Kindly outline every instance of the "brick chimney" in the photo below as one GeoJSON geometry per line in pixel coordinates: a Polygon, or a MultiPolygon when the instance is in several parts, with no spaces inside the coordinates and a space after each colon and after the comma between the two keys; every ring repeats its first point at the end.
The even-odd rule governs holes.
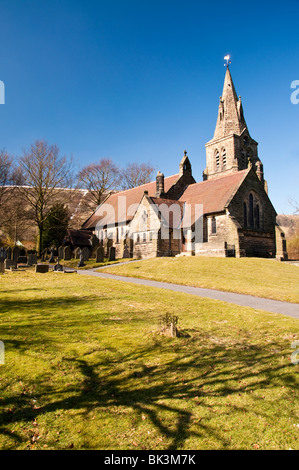
{"type": "Polygon", "coordinates": [[[164,174],[159,171],[158,172],[156,178],[156,198],[163,197],[164,193],[164,174]]]}

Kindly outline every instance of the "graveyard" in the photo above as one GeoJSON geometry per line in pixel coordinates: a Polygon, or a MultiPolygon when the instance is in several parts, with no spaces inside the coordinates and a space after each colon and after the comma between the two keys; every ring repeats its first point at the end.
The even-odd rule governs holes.
{"type": "MultiPolygon", "coordinates": [[[[83,259],[82,252],[70,261],[54,256],[54,263],[50,262],[51,252],[44,261],[29,259],[30,254],[18,253],[17,268],[7,267],[1,275],[1,339],[5,347],[5,362],[1,366],[1,390],[0,449],[58,449],[175,450],[192,449],[296,449],[298,444],[298,365],[292,363],[292,343],[298,339],[298,320],[281,315],[189,295],[115,281],[78,275],[76,271],[92,265],[101,265],[99,258],[83,259]],[[177,317],[178,336],[173,338],[163,334],[161,319],[169,315],[177,317]],[[81,261],[86,265],[62,276],[54,272],[55,263],[77,266],[81,261]],[[46,267],[44,272],[36,272],[37,266],[46,267]]],[[[167,276],[173,259],[161,259],[108,268],[115,271],[124,269],[132,275],[147,276],[158,277],[157,270],[160,262],[160,277],[167,276]]],[[[230,265],[229,278],[238,278],[239,272],[230,265]]],[[[104,256],[101,264],[118,262],[104,256]]],[[[177,271],[171,267],[176,281],[182,266],[177,271]]],[[[211,277],[215,275],[210,261],[211,277]]]]}

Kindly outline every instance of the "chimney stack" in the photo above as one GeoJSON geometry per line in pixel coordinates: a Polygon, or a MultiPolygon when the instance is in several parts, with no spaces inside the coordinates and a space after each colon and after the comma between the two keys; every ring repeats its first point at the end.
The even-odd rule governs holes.
{"type": "Polygon", "coordinates": [[[164,193],[164,174],[159,171],[158,172],[156,178],[156,198],[163,197],[164,193]]]}

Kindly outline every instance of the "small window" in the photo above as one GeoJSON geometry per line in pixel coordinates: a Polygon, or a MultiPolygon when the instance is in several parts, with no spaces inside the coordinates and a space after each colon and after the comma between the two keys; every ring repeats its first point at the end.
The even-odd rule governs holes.
{"type": "Polygon", "coordinates": [[[222,154],[222,161],[224,167],[226,164],[226,151],[227,150],[223,149],[222,154]]]}
{"type": "Polygon", "coordinates": [[[244,150],[242,150],[241,155],[241,163],[243,168],[247,167],[246,166],[246,155],[244,150]]]}
{"type": "Polygon", "coordinates": [[[217,230],[216,222],[216,218],[214,217],[212,217],[211,222],[211,232],[212,234],[216,234],[217,230]]]}
{"type": "Polygon", "coordinates": [[[255,217],[256,227],[259,228],[260,228],[260,211],[259,206],[257,203],[255,210],[255,217]]]}
{"type": "Polygon", "coordinates": [[[216,159],[216,167],[218,168],[220,164],[220,159],[218,150],[217,150],[215,155],[216,159]]]}
{"type": "Polygon", "coordinates": [[[136,243],[139,243],[140,242],[140,238],[139,234],[137,234],[136,239],[136,243]]]}
{"type": "Polygon", "coordinates": [[[250,227],[253,227],[254,225],[254,214],[253,201],[253,197],[251,193],[249,196],[249,223],[250,227]]]}
{"type": "Polygon", "coordinates": [[[143,233],[143,242],[146,242],[146,233],[143,233]]]}
{"type": "Polygon", "coordinates": [[[244,227],[247,227],[247,205],[245,201],[243,205],[244,222],[244,227]]]}

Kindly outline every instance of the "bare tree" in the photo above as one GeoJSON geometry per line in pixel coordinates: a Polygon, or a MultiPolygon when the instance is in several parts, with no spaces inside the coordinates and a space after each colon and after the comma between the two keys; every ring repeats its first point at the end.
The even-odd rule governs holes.
{"type": "Polygon", "coordinates": [[[102,202],[104,195],[117,189],[120,181],[120,172],[117,166],[113,163],[111,159],[105,159],[105,158],[96,163],[91,164],[85,167],[79,172],[78,177],[79,185],[89,191],[89,198],[95,209],[102,202]]]}
{"type": "Polygon", "coordinates": [[[8,186],[12,183],[13,169],[13,161],[12,157],[5,151],[4,150],[0,151],[0,208],[4,203],[9,193],[9,188],[8,186]]]}
{"type": "Polygon", "coordinates": [[[142,164],[134,163],[129,163],[122,171],[122,189],[129,189],[151,182],[153,177],[153,173],[155,169],[150,163],[140,163],[142,164]]]}
{"type": "Polygon", "coordinates": [[[31,145],[29,149],[23,151],[23,155],[19,161],[24,181],[24,185],[20,189],[32,210],[35,223],[38,231],[37,248],[40,256],[42,252],[44,224],[50,210],[53,205],[62,200],[66,202],[67,197],[71,198],[71,191],[65,191],[65,188],[71,188],[72,182],[72,162],[68,160],[65,156],[60,156],[59,148],[55,145],[49,145],[46,141],[40,140],[31,145]]]}

